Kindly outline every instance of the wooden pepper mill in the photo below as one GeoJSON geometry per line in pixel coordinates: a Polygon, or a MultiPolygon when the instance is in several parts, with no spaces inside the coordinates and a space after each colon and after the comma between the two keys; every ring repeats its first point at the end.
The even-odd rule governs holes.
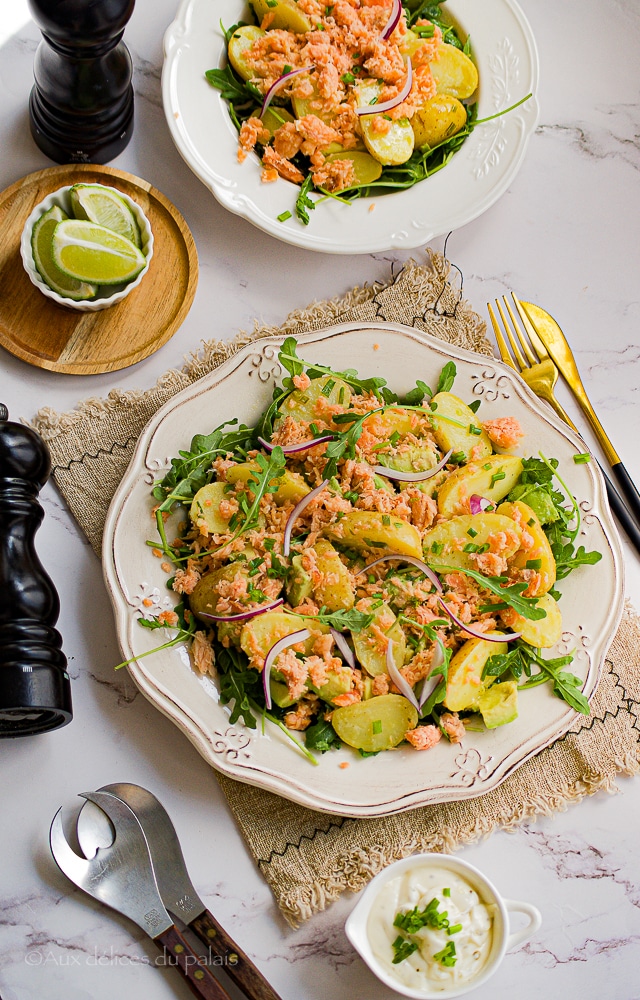
{"type": "Polygon", "coordinates": [[[116,157],[126,146],[132,134],[134,106],[131,57],[125,44],[121,41],[125,26],[133,11],[135,0],[29,0],[30,12],[44,35],[34,59],[35,84],[30,97],[30,121],[33,138],[47,156],[59,163],[78,162],[106,163],[116,157]]]}
{"type": "Polygon", "coordinates": [[[36,496],[50,475],[51,465],[48,449],[38,434],[27,426],[9,421],[7,408],[0,403],[0,595],[0,739],[47,732],[70,722],[72,717],[70,682],[60,635],[54,627],[59,611],[59,600],[54,585],[42,566],[34,549],[34,537],[44,515],[36,496]]]}

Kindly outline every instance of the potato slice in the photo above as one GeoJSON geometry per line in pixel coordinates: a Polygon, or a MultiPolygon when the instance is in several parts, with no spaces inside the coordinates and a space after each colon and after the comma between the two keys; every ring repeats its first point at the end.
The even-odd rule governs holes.
{"type": "Polygon", "coordinates": [[[311,31],[311,23],[304,13],[299,9],[295,0],[251,0],[257,18],[260,22],[268,13],[274,15],[269,25],[270,29],[282,29],[301,34],[311,31]]]}
{"type": "Polygon", "coordinates": [[[228,44],[228,57],[232,67],[241,78],[246,81],[255,76],[254,71],[246,62],[246,55],[257,39],[264,36],[266,32],[254,25],[245,25],[240,27],[235,31],[228,44]]]}
{"type": "Polygon", "coordinates": [[[460,99],[470,98],[478,87],[478,72],[472,60],[458,48],[446,43],[444,43],[438,47],[436,57],[429,65],[436,84],[436,90],[438,94],[448,94],[460,99]]]}
{"type": "Polygon", "coordinates": [[[382,641],[380,634],[381,628],[393,643],[392,652],[394,663],[399,669],[403,666],[406,649],[406,639],[403,629],[397,622],[395,614],[388,605],[384,604],[373,610],[374,619],[370,626],[352,635],[356,655],[360,663],[371,677],[378,676],[387,672],[386,655],[387,644],[382,641]]]}
{"type": "Polygon", "coordinates": [[[228,519],[222,517],[219,510],[220,502],[226,497],[226,485],[222,482],[214,482],[203,487],[196,493],[190,508],[190,516],[192,523],[202,531],[205,535],[225,533],[229,531],[228,519]]]}
{"type": "Polygon", "coordinates": [[[326,634],[330,628],[313,618],[302,618],[279,611],[270,611],[255,617],[246,622],[242,628],[240,644],[249,659],[261,666],[270,649],[278,640],[305,628],[312,630],[312,636],[303,642],[306,655],[311,655],[313,645],[319,633],[326,634]]]}
{"type": "Polygon", "coordinates": [[[481,461],[475,461],[454,471],[441,486],[438,493],[438,508],[440,513],[449,517],[455,514],[465,506],[469,498],[474,494],[484,497],[495,503],[503,499],[519,479],[522,469],[522,460],[518,456],[502,455],[493,455],[481,461]]]}
{"type": "Polygon", "coordinates": [[[352,608],[355,601],[354,589],[349,571],[342,561],[336,549],[325,539],[318,539],[314,547],[317,558],[317,567],[322,577],[321,582],[314,586],[313,593],[316,601],[321,607],[325,605],[330,612],[352,608]]]}
{"type": "Polygon", "coordinates": [[[539,596],[548,592],[553,586],[556,580],[556,565],[550,544],[537,516],[527,504],[519,500],[512,503],[504,502],[498,509],[498,513],[517,518],[522,526],[523,531],[533,537],[534,545],[527,549],[520,549],[512,559],[510,565],[518,569],[535,569],[539,574],[538,585],[528,591],[527,596],[539,596]]]}
{"type": "Polygon", "coordinates": [[[216,614],[217,605],[220,598],[217,589],[218,583],[222,580],[233,581],[238,574],[248,577],[248,568],[244,563],[232,562],[202,576],[189,596],[189,606],[192,612],[204,621],[209,621],[202,617],[203,613],[210,614],[216,614]]]}
{"type": "Polygon", "coordinates": [[[377,752],[390,749],[403,741],[406,732],[416,726],[419,714],[411,703],[401,695],[388,694],[376,697],[334,710],[332,717],[332,725],[342,741],[352,747],[369,752],[377,752]]]}
{"type": "Polygon", "coordinates": [[[270,105],[266,110],[261,119],[265,128],[270,132],[271,136],[285,123],[294,121],[293,115],[285,108],[278,106],[270,105]]]}
{"type": "MultiPolygon", "coordinates": [[[[384,134],[380,134],[373,129],[374,118],[378,113],[373,103],[371,115],[362,115],[359,119],[360,127],[365,144],[370,154],[383,165],[398,165],[404,163],[410,158],[414,148],[414,134],[408,119],[404,117],[390,123],[390,129],[384,134]]],[[[382,90],[382,86],[375,80],[361,82],[356,88],[358,106],[370,105],[378,96],[382,90]]]]}
{"type": "MultiPolygon", "coordinates": [[[[289,502],[297,503],[312,490],[300,474],[286,469],[279,481],[278,489],[274,491],[273,496],[277,505],[281,506],[289,502]]],[[[227,470],[227,481],[231,483],[241,482],[247,484],[251,492],[252,474],[259,469],[258,463],[251,462],[237,464],[227,470]]]]}
{"type": "Polygon", "coordinates": [[[387,551],[423,558],[420,534],[412,524],[399,518],[395,515],[385,515],[377,511],[356,510],[346,514],[343,518],[325,528],[324,533],[340,544],[360,550],[370,549],[379,555],[387,551]]]}
{"type": "Polygon", "coordinates": [[[351,390],[348,384],[341,379],[333,376],[324,376],[312,380],[308,388],[303,390],[299,389],[294,390],[283,403],[274,424],[276,428],[283,422],[287,415],[298,421],[304,421],[311,422],[322,419],[327,420],[327,406],[341,405],[348,409],[351,398],[351,390]]]}
{"type": "MultiPolygon", "coordinates": [[[[479,700],[483,692],[493,684],[495,679],[490,677],[482,681],[482,673],[489,657],[508,652],[507,642],[492,642],[485,639],[474,638],[466,641],[451,659],[448,672],[447,690],[443,705],[451,711],[479,710],[479,700]]],[[[495,631],[488,634],[498,637],[504,633],[495,631]]]]}
{"type": "Polygon", "coordinates": [[[350,160],[353,164],[355,179],[355,183],[364,185],[369,184],[377,180],[380,176],[382,172],[382,164],[368,153],[362,150],[344,150],[333,152],[325,158],[328,163],[338,160],[350,160]]]}
{"type": "Polygon", "coordinates": [[[502,622],[516,632],[520,632],[522,640],[537,648],[549,648],[555,645],[560,639],[562,635],[562,616],[560,608],[556,600],[547,592],[538,597],[537,606],[546,612],[546,618],[534,621],[522,617],[512,608],[507,609],[501,613],[502,622]]]}
{"type": "Polygon", "coordinates": [[[441,523],[427,532],[423,539],[423,547],[426,561],[435,565],[439,563],[467,569],[478,568],[472,551],[465,551],[463,546],[483,546],[490,536],[503,532],[509,532],[513,537],[513,542],[502,549],[501,554],[508,558],[514,555],[520,546],[521,532],[518,526],[507,516],[489,512],[474,515],[463,515],[455,517],[441,523]]]}
{"type": "Polygon", "coordinates": [[[448,139],[462,129],[467,121],[467,113],[465,108],[457,98],[448,94],[441,94],[428,99],[411,119],[411,124],[414,134],[416,147],[434,147],[448,139]]]}
{"type": "Polygon", "coordinates": [[[493,454],[493,450],[489,436],[480,426],[475,414],[461,399],[449,392],[439,392],[433,398],[430,404],[435,405],[431,414],[435,439],[444,453],[450,449],[455,453],[464,455],[464,460],[469,461],[473,449],[474,460],[493,454]]]}

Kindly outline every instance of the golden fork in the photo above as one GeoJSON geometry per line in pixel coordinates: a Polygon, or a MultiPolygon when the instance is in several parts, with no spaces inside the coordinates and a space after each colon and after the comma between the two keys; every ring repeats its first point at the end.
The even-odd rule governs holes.
{"type": "MultiPolygon", "coordinates": [[[[518,372],[526,383],[538,397],[548,402],[563,420],[581,437],[580,432],[555,396],[554,389],[559,373],[518,298],[512,291],[512,298],[526,335],[506,297],[494,301],[504,328],[504,335],[491,304],[487,304],[489,314],[502,360],[513,369],[518,372]]],[[[599,466],[605,481],[609,502],[613,512],[636,549],[640,554],[640,529],[601,466],[599,466]]]]}

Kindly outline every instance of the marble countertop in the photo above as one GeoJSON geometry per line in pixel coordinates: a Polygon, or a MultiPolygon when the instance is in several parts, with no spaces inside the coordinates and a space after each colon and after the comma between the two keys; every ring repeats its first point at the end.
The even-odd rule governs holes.
{"type": "MultiPolygon", "coordinates": [[[[75,715],[72,725],[48,736],[3,742],[1,749],[0,990],[3,1000],[110,1000],[115,995],[162,1000],[190,995],[175,970],[153,964],[157,952],[133,925],[75,891],[52,864],[47,843],[48,826],[59,805],[72,806],[76,793],[119,779],[149,786],[166,805],[178,830],[193,881],[212,910],[260,966],[284,999],[391,1000],[392,995],[366,969],[343,936],[343,924],[355,898],[346,896],[296,931],[286,925],[241,839],[211,771],[184,737],[138,693],[127,675],[112,672],[120,657],[100,565],[53,487],[48,485],[41,496],[46,516],[37,540],[39,555],[61,594],[59,625],[72,677],[75,715]]],[[[640,222],[640,6],[613,0],[584,0],[580,5],[521,0],[539,45],[541,117],[520,173],[492,210],[448,238],[447,255],[463,271],[465,296],[486,318],[486,302],[511,290],[548,308],[569,335],[591,399],[633,478],[640,483],[640,297],[637,277],[640,222]]],[[[278,325],[290,310],[390,275],[391,267],[423,251],[342,257],[312,254],[276,242],[220,207],[189,170],[171,142],[161,104],[162,35],[175,14],[176,0],[139,0],[125,34],[135,64],[136,124],[132,143],[112,165],[147,178],[180,208],[192,229],[200,259],[200,282],[192,309],[175,337],[148,360],[116,374],[79,378],[36,369],[2,351],[0,358],[0,395],[13,417],[31,419],[40,405],[66,411],[85,397],[105,395],[112,387],[144,388],[209,337],[229,338],[255,321],[278,325]]],[[[640,817],[640,779],[620,779],[615,795],[599,793],[570,809],[461,850],[460,856],[479,866],[506,896],[536,903],[544,923],[534,938],[514,951],[476,998],[592,997],[631,1000],[640,998],[640,864],[636,841],[640,817]]],[[[23,0],[13,0],[0,25],[0,188],[50,163],[33,143],[28,130],[27,106],[39,33],[23,0]]],[[[640,609],[640,558],[625,544],[627,597],[640,609]]],[[[599,454],[583,417],[562,385],[557,393],[599,454]]]]}

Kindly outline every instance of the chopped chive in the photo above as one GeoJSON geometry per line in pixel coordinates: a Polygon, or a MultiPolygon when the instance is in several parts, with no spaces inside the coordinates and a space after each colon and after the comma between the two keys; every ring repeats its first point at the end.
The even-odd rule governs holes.
{"type": "Polygon", "coordinates": [[[532,517],[527,521],[527,525],[530,526],[532,526],[536,524],[535,519],[536,518],[532,517]]]}
{"type": "Polygon", "coordinates": [[[284,222],[293,217],[291,212],[287,210],[287,211],[282,212],[281,214],[277,216],[277,221],[282,222],[284,222]]]}
{"type": "Polygon", "coordinates": [[[472,527],[470,527],[467,532],[468,535],[473,538],[477,536],[478,533],[477,530],[472,527]]]}
{"type": "Polygon", "coordinates": [[[346,84],[351,84],[355,82],[355,76],[350,72],[345,72],[342,76],[342,81],[346,84]]]}
{"type": "Polygon", "coordinates": [[[468,429],[469,433],[476,436],[481,435],[482,431],[480,427],[476,426],[477,425],[470,424],[468,429]]]}
{"type": "Polygon", "coordinates": [[[447,934],[450,935],[457,933],[461,931],[463,926],[460,922],[458,924],[451,926],[447,929],[447,934]]]}
{"type": "Polygon", "coordinates": [[[345,394],[345,390],[344,386],[342,386],[339,391],[338,402],[342,405],[344,401],[345,394]]]}
{"type": "Polygon", "coordinates": [[[400,437],[399,431],[395,430],[391,435],[389,439],[389,444],[393,447],[395,447],[400,437]]]}
{"type": "Polygon", "coordinates": [[[501,469],[492,474],[490,485],[491,489],[498,481],[506,479],[506,473],[501,469]]]}
{"type": "Polygon", "coordinates": [[[464,451],[459,451],[453,453],[450,457],[449,462],[453,464],[463,464],[466,460],[466,455],[464,451]]]}
{"type": "Polygon", "coordinates": [[[335,380],[329,379],[326,383],[321,390],[322,395],[328,398],[332,391],[335,386],[335,380]]]}
{"type": "Polygon", "coordinates": [[[491,463],[487,463],[483,465],[483,469],[486,471],[488,471],[492,468],[491,463]]]}
{"type": "Polygon", "coordinates": [[[293,67],[291,65],[285,64],[283,67],[283,75],[287,74],[291,72],[292,72],[293,67]]]}
{"type": "Polygon", "coordinates": [[[369,584],[373,584],[376,582],[376,578],[374,574],[369,574],[367,578],[367,580],[369,584]]]}
{"type": "Polygon", "coordinates": [[[589,463],[591,458],[590,453],[581,453],[577,454],[574,454],[573,459],[575,464],[585,464],[589,463]]]}
{"type": "MultiPolygon", "coordinates": [[[[451,888],[447,887],[443,889],[443,896],[448,897],[452,896],[451,895],[451,888]]],[[[479,405],[479,400],[478,403],[479,405]]]]}
{"type": "Polygon", "coordinates": [[[441,554],[444,548],[444,543],[440,543],[434,541],[431,546],[431,551],[435,554],[441,554]]]}
{"type": "Polygon", "coordinates": [[[382,518],[382,524],[386,526],[390,526],[391,522],[389,515],[383,515],[382,518]]]}
{"type": "Polygon", "coordinates": [[[381,720],[374,720],[372,723],[372,734],[376,735],[382,733],[382,724],[381,720]]]}
{"type": "Polygon", "coordinates": [[[542,560],[540,559],[530,559],[532,560],[527,560],[526,565],[526,569],[538,570],[541,568],[542,560]]]}
{"type": "Polygon", "coordinates": [[[479,545],[470,541],[463,546],[463,552],[475,553],[479,550],[479,545]]]}

